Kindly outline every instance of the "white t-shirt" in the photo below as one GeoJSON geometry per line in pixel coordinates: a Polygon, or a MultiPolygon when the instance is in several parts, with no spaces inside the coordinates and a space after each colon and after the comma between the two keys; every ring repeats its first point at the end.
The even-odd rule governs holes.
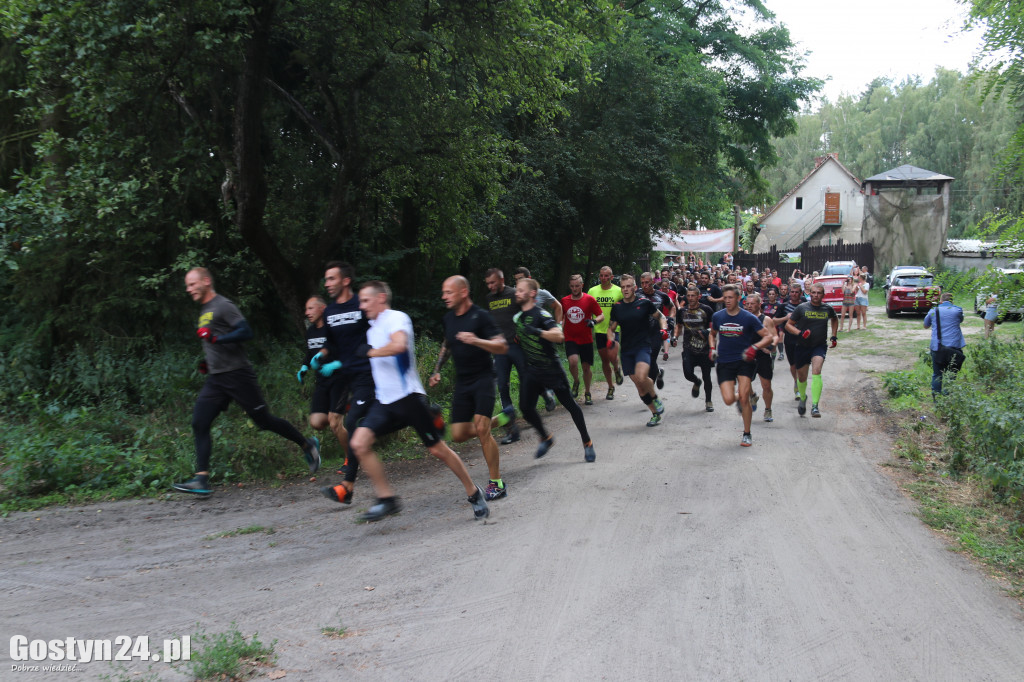
{"type": "Polygon", "coordinates": [[[413,327],[409,316],[397,310],[388,309],[381,312],[376,319],[370,321],[370,326],[367,332],[367,343],[374,348],[381,348],[389,344],[394,333],[401,331],[407,333],[408,345],[405,352],[395,356],[370,358],[371,369],[375,385],[375,394],[380,403],[391,404],[411,394],[425,394],[416,366],[413,327]]]}

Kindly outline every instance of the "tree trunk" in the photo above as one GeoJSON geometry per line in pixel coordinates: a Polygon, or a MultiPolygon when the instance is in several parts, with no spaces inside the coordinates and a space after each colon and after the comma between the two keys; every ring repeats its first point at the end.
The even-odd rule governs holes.
{"type": "Polygon", "coordinates": [[[236,168],[235,194],[236,206],[236,224],[244,241],[266,269],[279,296],[300,331],[305,327],[302,322],[306,293],[302,278],[295,267],[285,258],[264,225],[264,216],[267,199],[267,187],[265,178],[262,137],[263,133],[264,81],[268,71],[269,38],[276,8],[276,0],[265,0],[255,6],[255,12],[250,20],[251,36],[247,45],[238,90],[234,115],[234,160],[236,168]]]}

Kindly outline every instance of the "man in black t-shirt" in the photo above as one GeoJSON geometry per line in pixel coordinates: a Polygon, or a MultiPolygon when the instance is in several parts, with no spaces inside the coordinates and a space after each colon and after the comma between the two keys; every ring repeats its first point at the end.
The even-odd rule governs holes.
{"type": "Polygon", "coordinates": [[[369,362],[360,350],[366,343],[369,320],[359,306],[358,297],[353,289],[354,267],[341,261],[330,261],[325,266],[324,284],[330,298],[324,313],[328,344],[311,361],[311,366],[322,376],[336,376],[338,401],[332,407],[328,416],[333,431],[346,451],[345,462],[340,473],[345,476],[342,484],[321,488],[321,493],[328,498],[346,505],[351,503],[359,462],[349,445],[349,436],[366,416],[375,399],[375,389],[369,362]]]}
{"type": "Polygon", "coordinates": [[[271,431],[295,443],[301,447],[312,474],[320,467],[319,441],[315,438],[307,439],[290,423],[270,413],[242,344],[253,338],[253,332],[236,306],[229,300],[217,294],[213,287],[213,277],[207,268],[196,267],[185,275],[186,292],[201,306],[196,332],[203,346],[205,359],[200,365],[200,372],[207,376],[193,409],[192,423],[196,452],[196,471],[193,479],[172,485],[173,490],[203,496],[213,493],[209,481],[210,460],[212,448],[211,426],[214,420],[233,401],[239,404],[258,428],[271,431]]]}
{"type": "Polygon", "coordinates": [[[704,388],[706,412],[714,412],[711,397],[712,386],[711,371],[714,364],[708,354],[708,339],[712,316],[714,312],[711,307],[700,302],[700,292],[695,285],[686,290],[686,303],[677,310],[677,327],[682,330],[680,334],[682,343],[682,363],[685,378],[693,384],[691,394],[693,398],[699,398],[702,382],[704,388]],[[696,366],[701,368],[702,379],[698,379],[694,370],[696,366]]]}
{"type": "Polygon", "coordinates": [[[486,271],[485,282],[488,289],[487,300],[487,308],[499,330],[509,343],[507,354],[495,356],[494,362],[499,396],[504,414],[503,418],[508,420],[506,434],[499,442],[504,445],[518,441],[520,437],[515,418],[515,411],[510,392],[511,371],[514,366],[522,384],[526,375],[526,363],[521,349],[517,344],[511,343],[515,333],[513,317],[521,309],[516,301],[515,288],[506,285],[503,273],[499,268],[492,268],[486,271]]]}
{"type": "Polygon", "coordinates": [[[802,293],[798,286],[788,289],[789,298],[777,305],[773,318],[774,323],[780,337],[779,341],[780,357],[784,355],[788,362],[793,383],[794,399],[799,401],[800,397],[795,361],[797,336],[788,332],[786,328],[786,324],[794,310],[802,303],[802,293]]]}
{"type": "Polygon", "coordinates": [[[811,416],[817,418],[821,416],[818,404],[821,396],[823,385],[821,374],[828,347],[835,348],[837,344],[838,318],[833,307],[823,303],[824,287],[821,283],[812,283],[809,288],[810,301],[801,304],[792,312],[786,325],[786,330],[797,337],[795,365],[800,393],[798,412],[802,417],[806,411],[806,392],[808,368],[811,372],[811,391],[812,401],[811,416]],[[828,336],[828,326],[831,325],[831,337],[828,336]]]}
{"type": "Polygon", "coordinates": [[[711,282],[710,274],[706,272],[702,272],[699,277],[698,289],[701,295],[700,301],[702,305],[707,305],[714,311],[720,310],[722,306],[723,298],[722,290],[718,285],[711,282]]]}
{"type": "Polygon", "coordinates": [[[432,388],[441,381],[441,369],[449,357],[453,359],[456,375],[450,414],[451,434],[453,441],[461,443],[478,436],[488,466],[490,479],[484,494],[486,500],[491,501],[505,496],[507,492],[500,473],[498,446],[491,434],[492,415],[495,402],[495,378],[492,354],[503,355],[508,351],[508,344],[488,312],[471,301],[468,282],[464,277],[454,276],[446,279],[442,287],[442,297],[448,310],[443,319],[444,339],[429,384],[432,388]]]}
{"type": "Polygon", "coordinates": [[[515,291],[520,310],[514,317],[515,331],[515,342],[522,350],[527,363],[526,382],[520,388],[520,410],[527,422],[537,430],[541,439],[534,457],[539,458],[547,454],[554,442],[552,435],[547,432],[536,409],[537,399],[544,390],[552,390],[558,401],[567,409],[579,432],[584,446],[584,457],[586,462],[594,462],[596,457],[581,408],[575,401],[554,345],[564,341],[563,332],[549,313],[535,304],[539,286],[534,279],[524,278],[517,283],[515,291]]]}
{"type": "Polygon", "coordinates": [[[668,339],[667,324],[658,307],[648,299],[638,298],[635,280],[631,275],[621,275],[620,282],[623,299],[612,306],[608,336],[612,340],[617,329],[621,331],[620,361],[624,372],[628,374],[635,385],[642,401],[653,414],[647,424],[651,428],[661,423],[664,407],[655,390],[655,385],[649,375],[651,363],[651,317],[655,319],[662,339],[668,339]]]}
{"type": "MultiPolygon", "coordinates": [[[[664,370],[659,367],[658,363],[659,355],[663,355],[662,359],[667,360],[668,352],[668,339],[661,336],[660,329],[660,321],[652,317],[649,321],[651,352],[651,360],[649,374],[659,390],[664,388],[664,370]]],[[[653,273],[646,272],[641,275],[641,287],[637,294],[638,298],[645,298],[651,301],[660,312],[667,323],[670,318],[674,318],[675,307],[667,293],[654,288],[653,273]],[[664,311],[666,307],[670,309],[670,313],[664,311]]]]}
{"type": "MultiPolygon", "coordinates": [[[[326,329],[323,317],[324,310],[327,304],[322,296],[314,296],[307,300],[305,307],[305,317],[309,323],[305,335],[305,352],[303,362],[296,375],[300,385],[310,369],[309,363],[327,343],[326,329]]],[[[314,386],[310,406],[309,424],[314,430],[321,431],[329,426],[329,413],[333,407],[339,403],[343,397],[338,390],[339,383],[334,376],[327,377],[313,371],[314,386]]]]}

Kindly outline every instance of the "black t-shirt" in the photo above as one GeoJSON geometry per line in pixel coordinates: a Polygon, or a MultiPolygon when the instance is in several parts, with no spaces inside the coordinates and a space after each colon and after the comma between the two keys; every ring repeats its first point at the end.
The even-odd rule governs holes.
{"type": "Polygon", "coordinates": [[[541,373],[551,372],[562,369],[553,343],[544,339],[541,336],[525,332],[525,326],[530,325],[544,331],[554,328],[557,324],[551,314],[535,304],[531,309],[518,312],[513,318],[515,329],[515,341],[522,347],[527,363],[528,370],[541,373]]]}
{"type": "MultiPolygon", "coordinates": [[[[311,360],[327,343],[327,329],[325,325],[319,327],[312,324],[307,327],[305,334],[306,346],[306,350],[303,364],[308,366],[311,360]]],[[[317,372],[313,372],[317,382],[326,379],[317,372]]]]}
{"type": "Polygon", "coordinates": [[[701,295],[700,303],[708,306],[715,310],[716,310],[722,305],[720,302],[716,303],[709,300],[711,298],[720,299],[722,296],[722,291],[715,283],[710,283],[706,285],[698,285],[698,290],[700,291],[701,295]]]}
{"type": "Polygon", "coordinates": [[[342,371],[347,373],[362,372],[370,372],[369,359],[354,357],[355,350],[360,346],[367,343],[366,334],[369,327],[369,321],[359,307],[358,297],[353,295],[344,303],[330,302],[323,313],[326,330],[328,354],[327,361],[340,360],[343,364],[342,371]]]}
{"type": "Polygon", "coordinates": [[[502,292],[495,294],[487,291],[488,309],[495,324],[510,343],[515,334],[515,324],[513,320],[514,315],[520,311],[520,306],[515,299],[515,288],[506,285],[502,292]]]}
{"type": "Polygon", "coordinates": [[[810,346],[822,346],[828,341],[828,333],[829,321],[838,317],[833,307],[826,304],[815,306],[808,301],[799,305],[793,312],[790,319],[801,332],[809,329],[812,335],[806,340],[800,339],[800,343],[810,346]]]}
{"type": "Polygon", "coordinates": [[[632,302],[628,303],[621,301],[614,304],[611,310],[611,321],[616,322],[621,333],[621,344],[623,349],[632,350],[650,346],[650,318],[657,312],[657,308],[651,300],[644,298],[636,297],[632,302]]]}
{"type": "Polygon", "coordinates": [[[502,334],[488,312],[479,306],[473,304],[464,315],[457,315],[450,309],[443,318],[444,332],[446,346],[451,351],[457,378],[473,378],[493,373],[493,359],[491,353],[481,348],[466,344],[456,339],[457,334],[464,331],[471,332],[481,339],[489,340],[502,334]]]}
{"type": "MultiPolygon", "coordinates": [[[[773,320],[780,320],[788,317],[801,304],[794,304],[788,300],[787,301],[779,303],[773,316],[773,320]]],[[[786,336],[790,341],[794,340],[798,337],[785,330],[785,325],[781,324],[782,327],[785,332],[786,336]]],[[[776,326],[779,327],[780,325],[777,321],[776,326]]]]}
{"type": "Polygon", "coordinates": [[[706,350],[708,346],[707,339],[712,317],[714,313],[713,309],[708,305],[700,304],[694,311],[686,307],[680,308],[677,313],[677,321],[683,329],[683,345],[685,349],[697,352],[706,350]]]}
{"type": "MultiPolygon", "coordinates": [[[[641,290],[636,293],[638,298],[646,298],[652,302],[658,310],[665,314],[663,308],[670,303],[670,297],[659,290],[655,290],[649,295],[641,290]]],[[[660,342],[660,324],[657,318],[651,316],[649,325],[652,341],[656,336],[660,342]]]]}

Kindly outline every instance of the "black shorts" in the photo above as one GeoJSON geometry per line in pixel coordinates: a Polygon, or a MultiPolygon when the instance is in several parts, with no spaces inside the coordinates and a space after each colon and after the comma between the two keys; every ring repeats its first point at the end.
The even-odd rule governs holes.
{"type": "Polygon", "coordinates": [[[755,363],[756,373],[760,377],[769,381],[773,380],[774,366],[774,359],[771,354],[758,350],[755,363]]]}
{"type": "Polygon", "coordinates": [[[728,382],[736,381],[737,377],[742,376],[746,377],[752,380],[755,374],[756,367],[755,363],[739,360],[725,363],[718,362],[716,370],[718,384],[722,384],[728,382]]]}
{"type": "MultiPolygon", "coordinates": [[[[607,333],[602,333],[594,332],[594,338],[596,346],[599,351],[607,348],[607,333]]],[[[615,339],[617,343],[619,340],[619,332],[615,332],[615,339]]]]}
{"type": "Polygon", "coordinates": [[[475,377],[456,377],[451,403],[450,423],[465,423],[472,422],[475,414],[489,417],[493,414],[495,406],[495,377],[493,373],[489,372],[475,377]]]}
{"type": "Polygon", "coordinates": [[[702,367],[706,366],[710,368],[714,364],[709,356],[709,350],[705,348],[701,350],[697,350],[689,347],[685,347],[682,354],[685,361],[688,357],[695,367],[702,367]]]}
{"type": "MultiPolygon", "coordinates": [[[[536,371],[531,368],[528,370],[527,377],[528,380],[535,383],[540,386],[545,390],[555,390],[562,388],[568,391],[569,387],[568,381],[564,372],[561,367],[557,367],[546,371],[536,371]]],[[[523,387],[519,390],[523,393],[523,387]]]]}
{"type": "Polygon", "coordinates": [[[786,334],[783,343],[785,353],[788,363],[791,367],[795,366],[798,344],[791,334],[786,334]]]}
{"type": "Polygon", "coordinates": [[[627,350],[623,348],[620,353],[620,360],[623,373],[630,376],[636,374],[636,365],[640,363],[651,364],[651,349],[648,347],[640,347],[627,350]]]}
{"type": "Polygon", "coordinates": [[[344,406],[348,404],[347,396],[341,392],[345,389],[344,382],[338,381],[339,377],[319,377],[316,382],[311,400],[310,409],[310,414],[336,412],[334,408],[340,404],[344,406]]]}
{"type": "Polygon", "coordinates": [[[426,396],[414,392],[393,403],[385,404],[375,401],[369,408],[368,413],[359,426],[371,429],[377,437],[411,426],[416,431],[424,445],[429,448],[444,440],[436,427],[428,406],[426,396]]]}
{"type": "Polygon", "coordinates": [[[574,355],[578,355],[582,363],[590,365],[594,364],[594,348],[593,344],[580,344],[570,341],[564,341],[566,357],[570,357],[574,355]]]}
{"type": "Polygon", "coordinates": [[[365,409],[375,398],[374,385],[372,375],[370,371],[351,373],[344,373],[337,375],[334,379],[336,387],[332,389],[332,397],[337,396],[329,412],[339,414],[344,414],[353,408],[358,407],[365,409]]]}
{"type": "Polygon", "coordinates": [[[818,346],[805,346],[797,344],[795,350],[795,360],[793,364],[798,369],[811,364],[812,358],[818,356],[825,358],[827,351],[827,345],[823,344],[818,346]]]}

